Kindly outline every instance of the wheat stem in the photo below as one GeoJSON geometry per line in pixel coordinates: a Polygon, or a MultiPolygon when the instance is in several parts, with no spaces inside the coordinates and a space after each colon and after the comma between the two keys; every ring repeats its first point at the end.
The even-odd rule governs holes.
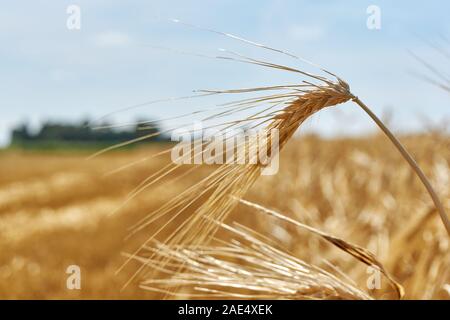
{"type": "Polygon", "coordinates": [[[450,223],[449,219],[441,202],[437,194],[433,188],[429,180],[413,158],[401,143],[383,123],[371,110],[368,106],[363,103],[358,97],[355,96],[351,99],[362,108],[373,120],[392,142],[420,179],[423,184],[431,197],[449,236],[450,236],[450,223]]]}

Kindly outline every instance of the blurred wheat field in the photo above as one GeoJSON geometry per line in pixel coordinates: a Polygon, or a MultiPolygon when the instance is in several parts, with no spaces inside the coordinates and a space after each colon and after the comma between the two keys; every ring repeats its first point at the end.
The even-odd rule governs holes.
{"type": "MultiPolygon", "coordinates": [[[[190,186],[197,177],[197,173],[171,182],[175,175],[165,177],[168,183],[143,192],[118,211],[112,214],[125,200],[127,194],[146,177],[164,166],[168,159],[154,158],[112,175],[103,174],[160,150],[162,146],[152,145],[124,152],[114,152],[86,161],[86,152],[40,153],[10,151],[0,152],[0,298],[134,298],[138,299],[161,298],[165,295],[142,290],[134,281],[121,292],[122,287],[138,264],[131,264],[116,275],[116,270],[125,262],[121,252],[131,252],[151,234],[151,228],[124,241],[128,227],[190,186]],[[82,290],[67,290],[66,285],[66,267],[72,264],[80,265],[82,274],[82,290]]],[[[268,208],[274,209],[302,223],[324,231],[368,249],[375,254],[394,279],[404,286],[406,299],[450,299],[450,250],[448,237],[425,190],[409,167],[386,139],[380,136],[326,140],[313,136],[306,136],[290,142],[281,154],[280,172],[273,176],[266,176],[257,181],[245,198],[268,208]]],[[[367,289],[367,280],[370,275],[366,266],[314,236],[277,219],[262,215],[240,204],[227,219],[226,223],[238,222],[266,236],[293,256],[330,272],[361,289],[374,298],[385,299],[394,297],[393,290],[382,276],[380,289],[367,289]]],[[[450,210],[450,139],[443,134],[401,137],[444,200],[445,209],[450,210]]],[[[216,237],[227,240],[228,235],[220,231],[216,237]]]]}

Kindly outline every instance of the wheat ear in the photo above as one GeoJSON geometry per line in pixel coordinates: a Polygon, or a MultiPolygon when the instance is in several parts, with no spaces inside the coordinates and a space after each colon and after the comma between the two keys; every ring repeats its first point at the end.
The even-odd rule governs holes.
{"type": "MultiPolygon", "coordinates": [[[[265,165],[259,162],[255,164],[236,165],[223,164],[210,175],[146,217],[133,227],[132,233],[143,229],[150,224],[166,216],[171,214],[170,219],[161,225],[134,254],[138,256],[140,251],[156,238],[159,233],[170,225],[174,225],[175,219],[192,207],[203,197],[207,197],[206,201],[197,207],[192,214],[176,227],[174,231],[163,241],[168,246],[189,245],[191,249],[206,244],[217,229],[218,223],[222,223],[237,203],[236,199],[242,198],[259,177],[265,165]]],[[[334,82],[321,77],[311,76],[321,81],[323,85],[315,85],[307,83],[312,87],[308,90],[297,90],[295,100],[287,102],[284,108],[275,113],[270,113],[267,120],[269,124],[265,127],[266,145],[270,147],[273,142],[270,133],[271,129],[279,129],[279,148],[282,149],[302,123],[315,113],[323,109],[352,100],[362,108],[375,122],[391,140],[419,177],[425,186],[433,201],[449,234],[450,230],[446,213],[436,193],[427,178],[403,146],[370,109],[351,93],[348,84],[339,78],[334,82]]],[[[142,271],[146,264],[143,264],[130,279],[130,281],[142,271]]],[[[170,258],[166,257],[163,264],[169,262],[170,258]]]]}
{"type": "MultiPolygon", "coordinates": [[[[234,52],[222,51],[233,56],[220,56],[214,57],[224,60],[255,65],[266,68],[270,68],[303,75],[317,83],[305,81],[297,85],[261,87],[246,89],[205,91],[206,94],[219,94],[226,93],[230,94],[268,90],[290,90],[286,93],[277,94],[260,97],[242,102],[256,105],[261,104],[282,105],[283,109],[264,114],[257,113],[251,117],[235,122],[235,124],[262,119],[257,125],[265,125],[266,145],[268,149],[274,142],[270,134],[271,129],[279,129],[279,149],[283,148],[303,122],[315,113],[323,109],[352,100],[364,110],[375,122],[393,143],[418,176],[430,195],[438,211],[447,231],[450,236],[450,225],[445,210],[431,184],[414,160],[404,147],[377,117],[361,100],[351,93],[347,83],[332,73],[320,68],[325,74],[333,76],[334,80],[289,67],[243,56],[234,52]]],[[[164,244],[169,246],[188,245],[192,248],[203,245],[208,242],[217,229],[217,222],[222,223],[227,216],[236,205],[236,199],[242,198],[260,175],[260,171],[267,165],[257,161],[256,164],[233,165],[223,164],[210,175],[194,185],[137,223],[131,230],[132,234],[165,217],[170,216],[147,240],[128,260],[125,264],[159,234],[171,225],[176,229],[165,239],[164,244]],[[176,220],[182,213],[186,213],[190,209],[194,210],[182,223],[177,224],[176,220]],[[199,204],[205,196],[207,201],[199,204]]],[[[275,49],[227,34],[222,34],[248,44],[273,51],[275,49]]],[[[133,196],[143,190],[154,182],[146,179],[133,196]]],[[[131,277],[130,281],[144,268],[145,264],[131,277]]],[[[166,174],[164,172],[153,181],[157,181],[166,174]]],[[[234,105],[239,108],[243,104],[239,103],[234,105]]],[[[197,152],[194,148],[194,158],[197,152]]],[[[278,49],[274,51],[284,53],[278,49]]],[[[304,59],[298,58],[308,64],[304,59]]],[[[177,169],[178,165],[171,170],[177,169]]]]}
{"type": "MultiPolygon", "coordinates": [[[[192,248],[206,244],[218,228],[218,223],[222,223],[227,216],[238,203],[236,199],[242,198],[258,178],[263,170],[270,161],[263,163],[257,159],[250,159],[258,154],[254,149],[259,147],[250,144],[246,150],[249,162],[242,165],[224,164],[207,177],[144,218],[131,229],[132,234],[164,217],[171,215],[144,243],[133,255],[137,255],[164,230],[170,226],[175,226],[175,230],[164,240],[164,244],[169,246],[188,245],[192,248]],[[175,219],[190,208],[194,207],[200,198],[207,197],[204,203],[200,204],[181,224],[175,225],[175,219]]],[[[349,101],[351,97],[348,85],[340,79],[335,83],[324,78],[312,76],[322,81],[323,85],[316,85],[308,84],[309,90],[296,90],[293,101],[286,101],[286,106],[277,112],[268,114],[265,120],[268,124],[261,134],[269,151],[274,143],[278,143],[279,149],[283,148],[303,122],[315,113],[325,108],[349,101]],[[279,133],[278,141],[274,141],[271,135],[272,129],[277,129],[279,133]]],[[[145,268],[144,263],[129,280],[133,279],[145,268]]],[[[265,103],[271,99],[279,99],[281,95],[276,95],[271,98],[264,98],[265,103]]],[[[275,157],[274,153],[268,157],[275,157]]],[[[125,263],[131,261],[130,257],[125,263]]],[[[166,263],[170,259],[164,259],[166,263]]]]}
{"type": "Polygon", "coordinates": [[[161,293],[169,297],[199,298],[256,299],[360,299],[371,300],[372,297],[346,279],[341,279],[317,266],[307,263],[292,255],[261,235],[251,229],[236,223],[230,226],[219,222],[218,226],[234,238],[226,241],[217,239],[218,245],[193,246],[169,246],[155,241],[154,245],[144,248],[152,257],[138,256],[127,256],[160,272],[161,276],[144,279],[140,284],[140,288],[154,292],[161,293]],[[181,293],[175,290],[181,286],[190,291],[181,293]],[[171,264],[162,264],[161,260],[169,258],[171,264]]]}
{"type": "Polygon", "coordinates": [[[404,288],[394,279],[391,276],[384,267],[382,263],[377,259],[375,255],[366,249],[342,239],[307,225],[301,223],[278,212],[255,203],[246,200],[240,199],[241,203],[258,211],[289,223],[309,232],[319,236],[326,241],[352,256],[365,264],[378,270],[385,275],[396,292],[398,299],[402,299],[405,293],[404,288]]]}

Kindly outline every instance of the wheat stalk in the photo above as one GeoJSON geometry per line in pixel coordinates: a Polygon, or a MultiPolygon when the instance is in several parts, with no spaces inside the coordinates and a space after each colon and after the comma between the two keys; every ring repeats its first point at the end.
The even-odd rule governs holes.
{"type": "Polygon", "coordinates": [[[448,234],[450,235],[450,222],[445,210],[437,194],[433,188],[429,180],[416,162],[406,149],[401,143],[383,123],[359,98],[353,96],[352,100],[360,106],[373,120],[386,135],[391,141],[411,167],[419,178],[429,194],[435,206],[446,229],[448,234]]]}
{"type": "MultiPolygon", "coordinates": [[[[188,190],[181,196],[174,199],[147,217],[133,228],[132,233],[141,230],[153,222],[178,208],[178,212],[157,231],[162,230],[179,214],[202,196],[210,192],[208,199],[166,239],[166,243],[171,245],[188,244],[192,246],[204,244],[208,241],[208,237],[213,234],[217,226],[210,221],[223,221],[229,212],[235,207],[237,199],[242,197],[259,177],[264,164],[258,163],[256,165],[248,164],[238,166],[230,165],[223,165],[205,179],[188,190]]],[[[279,130],[279,147],[283,148],[303,122],[315,113],[325,108],[352,100],[362,107],[380,127],[391,140],[419,177],[424,184],[432,198],[446,228],[450,232],[448,219],[437,195],[428,180],[410,155],[396,138],[370,110],[369,108],[350,92],[348,84],[338,77],[336,82],[321,79],[325,84],[300,93],[296,99],[271,118],[270,124],[266,128],[268,146],[272,143],[269,134],[270,130],[275,128],[279,130]]],[[[158,231],[149,240],[153,240],[158,231]]]]}
{"type": "MultiPolygon", "coordinates": [[[[237,111],[246,110],[268,103],[270,112],[260,112],[246,118],[224,124],[228,128],[239,124],[260,121],[256,126],[265,125],[263,134],[268,150],[276,142],[272,140],[270,133],[273,128],[279,131],[279,149],[283,148],[305,120],[325,108],[352,101],[365,111],[387,136],[420,179],[433,201],[447,231],[450,236],[450,222],[436,192],[425,175],[409,153],[377,116],[357,97],[351,93],[349,85],[331,72],[322,69],[331,79],[282,65],[246,57],[236,53],[223,50],[233,56],[219,56],[214,58],[255,65],[299,74],[313,81],[303,80],[301,84],[228,90],[204,90],[200,96],[219,94],[235,94],[273,90],[283,90],[288,92],[269,95],[238,101],[225,106],[232,109],[216,114],[208,119],[221,117],[225,114],[231,114],[237,111]],[[270,110],[277,106],[282,106],[277,111],[270,110]]],[[[237,204],[237,200],[242,198],[258,178],[266,165],[256,160],[248,164],[238,165],[223,164],[211,174],[145,217],[130,229],[132,235],[163,218],[170,215],[136,252],[130,256],[126,263],[134,257],[163,231],[174,225],[176,229],[164,240],[164,244],[173,248],[187,244],[192,250],[206,244],[222,222],[237,204]],[[181,223],[175,221],[182,213],[193,208],[193,212],[181,223]],[[207,198],[199,206],[198,203],[203,197],[207,198]]],[[[147,178],[130,195],[130,199],[157,182],[170,173],[178,169],[180,165],[169,164],[158,173],[147,178]]],[[[284,53],[284,52],[231,35],[223,34],[233,38],[262,48],[284,53]]],[[[138,271],[131,277],[130,281],[146,267],[144,263],[138,271]]],[[[204,151],[194,149],[193,159],[204,151]]],[[[139,140],[155,136],[154,132],[151,135],[140,137],[139,140]]],[[[251,146],[247,150],[248,154],[252,151],[251,146]]]]}

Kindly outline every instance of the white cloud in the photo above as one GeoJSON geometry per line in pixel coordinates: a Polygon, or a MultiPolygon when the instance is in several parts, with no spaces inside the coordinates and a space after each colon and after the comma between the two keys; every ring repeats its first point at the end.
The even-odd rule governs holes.
{"type": "Polygon", "coordinates": [[[120,32],[103,32],[105,33],[100,33],[95,35],[93,41],[94,39],[94,44],[99,47],[118,47],[125,46],[129,45],[132,41],[130,36],[124,33],[120,32]]]}

